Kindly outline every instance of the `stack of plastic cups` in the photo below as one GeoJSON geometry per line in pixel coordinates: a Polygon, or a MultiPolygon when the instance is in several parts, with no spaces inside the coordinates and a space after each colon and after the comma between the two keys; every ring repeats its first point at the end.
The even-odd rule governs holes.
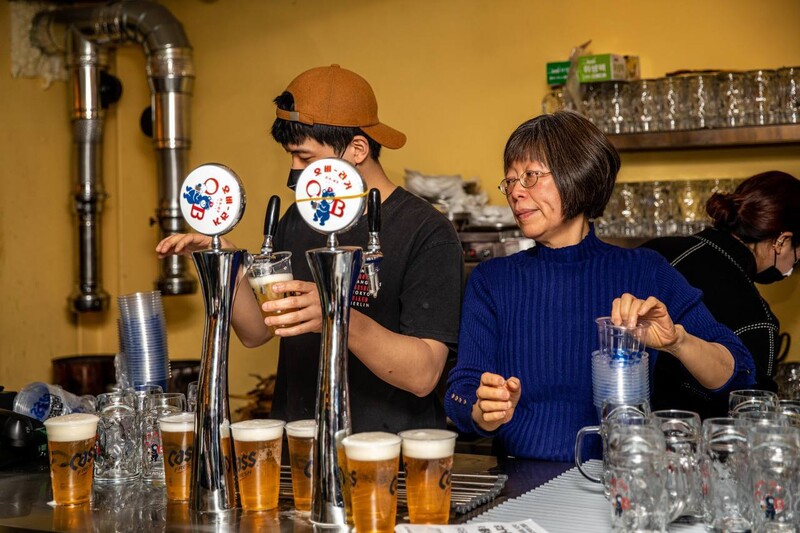
{"type": "Polygon", "coordinates": [[[166,330],[166,326],[160,291],[134,293],[118,297],[120,316],[119,329],[121,350],[124,354],[127,365],[127,370],[131,383],[134,387],[144,385],[159,385],[166,391],[170,374],[166,330]]]}
{"type": "Polygon", "coordinates": [[[592,353],[593,402],[599,413],[604,401],[610,400],[618,404],[638,404],[645,400],[650,401],[649,369],[649,354],[645,351],[643,339],[649,324],[641,322],[634,327],[614,326],[609,317],[603,317],[596,320],[600,341],[600,350],[592,353]]]}

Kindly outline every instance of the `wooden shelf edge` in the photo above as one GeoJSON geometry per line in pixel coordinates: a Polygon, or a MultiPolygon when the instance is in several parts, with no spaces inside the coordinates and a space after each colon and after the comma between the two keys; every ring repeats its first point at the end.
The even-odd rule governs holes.
{"type": "Polygon", "coordinates": [[[786,124],[782,125],[757,126],[730,128],[644,133],[622,134],[611,134],[607,136],[619,151],[667,150],[713,148],[721,147],[767,145],[800,143],[800,124],[786,124]]]}

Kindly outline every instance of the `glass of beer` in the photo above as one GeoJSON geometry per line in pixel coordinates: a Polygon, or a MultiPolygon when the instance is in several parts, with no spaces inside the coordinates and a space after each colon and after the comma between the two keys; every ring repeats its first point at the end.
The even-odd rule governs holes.
{"type": "MultiPolygon", "coordinates": [[[[253,262],[247,272],[248,280],[260,307],[266,302],[281,299],[291,295],[291,293],[276,293],[271,290],[273,283],[293,280],[291,261],[291,252],[276,252],[276,253],[253,256],[253,262]]],[[[295,310],[280,310],[267,313],[262,310],[262,314],[264,318],[292,312],[295,310]]],[[[269,330],[273,335],[277,326],[270,326],[269,330]]],[[[285,324],[280,327],[285,327],[291,324],[285,324]]]]}
{"type": "Polygon", "coordinates": [[[287,435],[290,459],[293,496],[296,510],[306,512],[311,510],[313,458],[313,444],[316,431],[316,424],[314,419],[307,419],[287,423],[285,427],[287,435]]]}
{"type": "Polygon", "coordinates": [[[189,412],[161,416],[158,420],[163,452],[164,469],[167,499],[181,501],[188,501],[190,496],[190,483],[192,467],[195,415],[189,412]]]}
{"type": "Polygon", "coordinates": [[[44,422],[47,434],[53,495],[56,505],[74,505],[90,501],[92,487],[97,427],[99,419],[96,415],[84,413],[75,413],[48,419],[44,422]]]}
{"type": "Polygon", "coordinates": [[[351,435],[343,439],[347,459],[348,471],[345,475],[351,486],[350,490],[355,528],[359,533],[382,532],[390,533],[394,530],[396,518],[398,472],[401,438],[397,435],[384,432],[366,432],[351,435]]]}
{"type": "Polygon", "coordinates": [[[406,478],[406,490],[410,524],[447,524],[450,512],[451,486],[451,477],[455,444],[457,434],[451,431],[435,429],[418,429],[401,432],[403,460],[406,478]]]}
{"type": "Polygon", "coordinates": [[[281,420],[265,419],[255,419],[235,423],[230,426],[234,443],[235,461],[238,477],[241,506],[244,511],[262,511],[276,508],[278,504],[282,439],[285,422],[281,420]]]}

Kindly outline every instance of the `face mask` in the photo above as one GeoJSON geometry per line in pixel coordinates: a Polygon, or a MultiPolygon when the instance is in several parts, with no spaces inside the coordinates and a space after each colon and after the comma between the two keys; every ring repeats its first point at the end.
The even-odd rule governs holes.
{"type": "MultiPolygon", "coordinates": [[[[777,251],[775,251],[774,265],[758,273],[754,277],[754,282],[761,284],[771,284],[782,280],[792,274],[794,265],[786,273],[782,273],[776,266],[777,260],[777,251]]],[[[797,262],[796,248],[795,250],[795,265],[797,262]]]]}
{"type": "Polygon", "coordinates": [[[291,189],[291,190],[295,190],[295,188],[302,173],[304,169],[290,169],[287,182],[287,187],[291,189]]]}

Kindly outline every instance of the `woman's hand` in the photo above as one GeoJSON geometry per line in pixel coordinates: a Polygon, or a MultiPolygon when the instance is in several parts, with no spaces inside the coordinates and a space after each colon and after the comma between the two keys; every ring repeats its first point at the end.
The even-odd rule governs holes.
{"type": "MultiPolygon", "coordinates": [[[[192,251],[193,252],[210,248],[212,237],[196,233],[180,234],[181,233],[168,236],[158,243],[156,250],[159,258],[164,258],[170,255],[178,255],[191,256],[192,251]]],[[[223,241],[224,247],[228,247],[229,243],[223,241]]]]}
{"type": "Polygon", "coordinates": [[[277,300],[269,301],[262,305],[262,310],[268,313],[272,313],[276,311],[284,311],[279,315],[268,316],[265,320],[266,325],[276,327],[275,334],[282,337],[294,336],[307,333],[321,333],[322,315],[320,301],[315,283],[297,280],[273,283],[271,289],[275,294],[288,293],[293,295],[277,300]]]}
{"type": "Polygon", "coordinates": [[[477,398],[472,410],[472,417],[476,424],[483,429],[490,432],[495,430],[512,419],[513,415],[521,394],[521,383],[518,378],[512,377],[507,380],[498,374],[486,372],[481,375],[481,382],[476,392],[477,398]]]}
{"type": "Polygon", "coordinates": [[[653,296],[649,297],[645,300],[637,298],[631,294],[626,293],[612,302],[611,320],[616,325],[634,326],[641,320],[649,322],[650,326],[647,331],[644,341],[648,347],[666,351],[672,351],[674,347],[682,341],[686,331],[681,327],[674,324],[665,305],[653,296]]]}

